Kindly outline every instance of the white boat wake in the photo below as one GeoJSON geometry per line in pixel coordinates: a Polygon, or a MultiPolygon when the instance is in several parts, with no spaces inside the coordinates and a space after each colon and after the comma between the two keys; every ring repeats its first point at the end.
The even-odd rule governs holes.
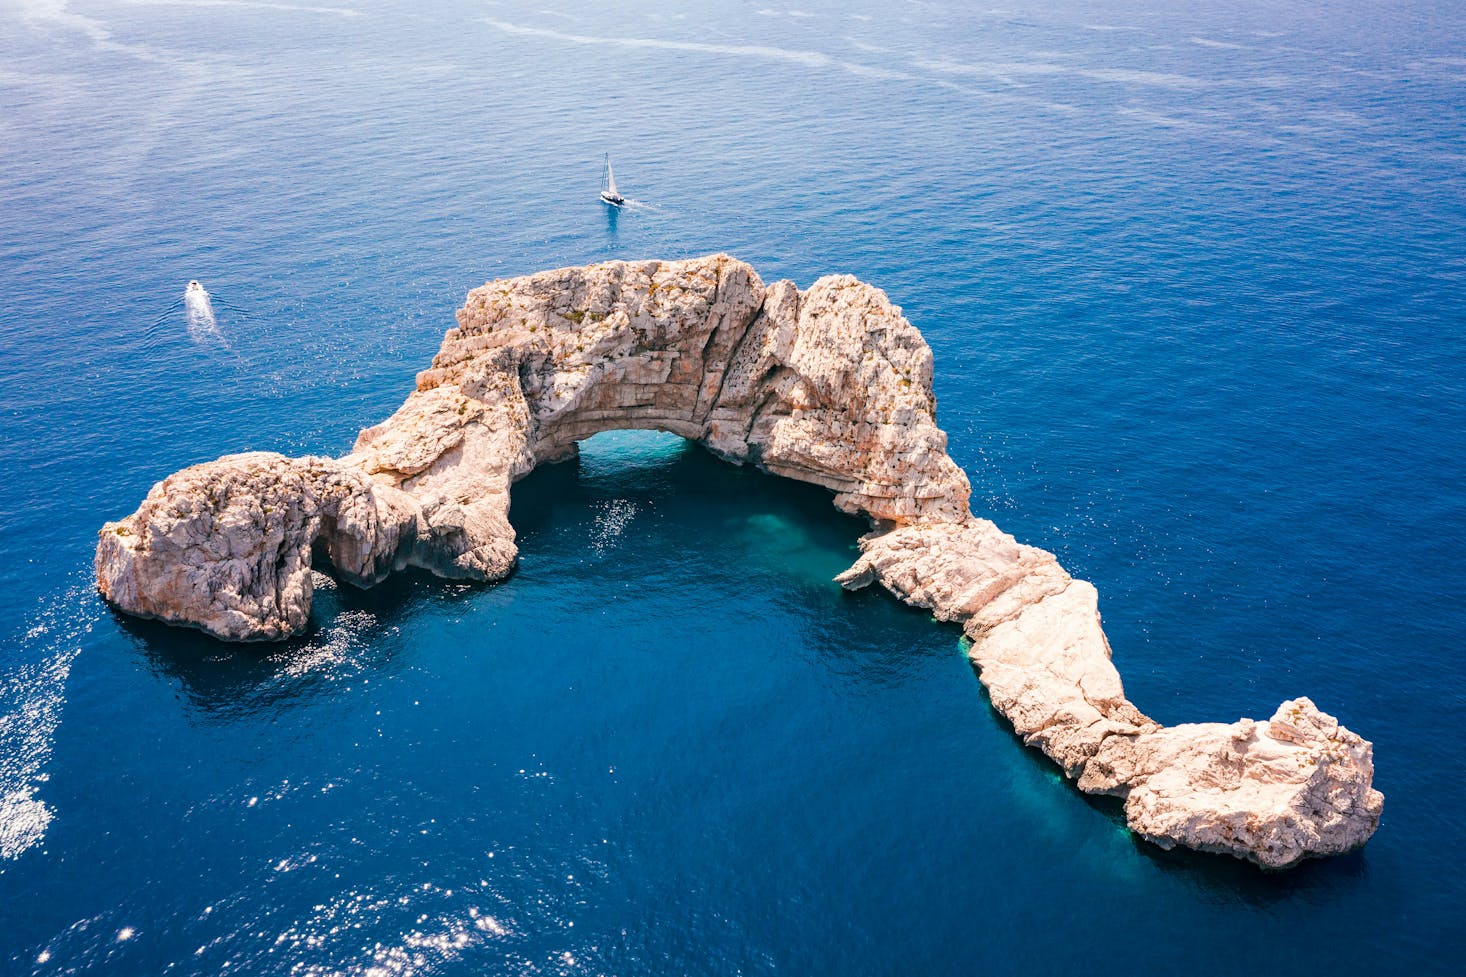
{"type": "Polygon", "coordinates": [[[193,346],[201,348],[220,348],[236,357],[240,357],[231,338],[216,316],[216,305],[224,310],[227,320],[252,318],[248,312],[208,292],[199,281],[189,281],[187,287],[169,307],[150,323],[140,341],[142,350],[151,351],[164,342],[170,342],[177,334],[174,330],[175,317],[182,311],[187,338],[193,346]]]}
{"type": "Polygon", "coordinates": [[[218,326],[213,309],[210,295],[197,280],[189,282],[184,294],[184,311],[190,338],[196,343],[214,341],[229,346],[218,326]]]}

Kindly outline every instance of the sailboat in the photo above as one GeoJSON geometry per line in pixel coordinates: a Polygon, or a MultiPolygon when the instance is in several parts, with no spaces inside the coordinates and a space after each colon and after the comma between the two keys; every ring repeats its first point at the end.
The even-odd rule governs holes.
{"type": "Polygon", "coordinates": [[[613,171],[609,159],[609,152],[605,156],[602,186],[600,197],[603,201],[614,206],[622,206],[626,200],[617,192],[613,171]]]}

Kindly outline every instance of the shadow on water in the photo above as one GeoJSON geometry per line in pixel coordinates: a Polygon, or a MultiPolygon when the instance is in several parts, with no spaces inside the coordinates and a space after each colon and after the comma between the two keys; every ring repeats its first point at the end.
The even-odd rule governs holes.
{"type": "Polygon", "coordinates": [[[318,578],[308,630],[287,641],[240,644],[220,641],[199,630],[134,618],[113,610],[112,617],[120,630],[132,640],[156,673],[177,681],[193,706],[208,713],[231,716],[284,707],[308,697],[315,689],[345,672],[378,671],[392,669],[396,642],[381,640],[426,605],[464,599],[467,592],[484,589],[484,585],[441,580],[423,571],[412,569],[393,575],[376,587],[365,589],[318,578]]]}
{"type": "MultiPolygon", "coordinates": [[[[1269,871],[1230,856],[1210,854],[1182,848],[1165,850],[1132,833],[1131,837],[1135,852],[1161,873],[1181,880],[1203,897],[1218,903],[1242,903],[1257,909],[1265,909],[1296,901],[1327,903],[1345,881],[1365,879],[1369,870],[1367,852],[1362,849],[1343,855],[1310,860],[1285,871],[1269,871]]],[[[1113,808],[1119,822],[1123,824],[1123,806],[1120,799],[1082,795],[1092,805],[1113,808]]]]}

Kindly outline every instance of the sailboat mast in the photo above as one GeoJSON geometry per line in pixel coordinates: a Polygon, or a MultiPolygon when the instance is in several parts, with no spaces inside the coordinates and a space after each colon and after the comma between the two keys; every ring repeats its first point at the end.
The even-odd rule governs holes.
{"type": "Polygon", "coordinates": [[[609,158],[609,153],[606,153],[604,160],[601,199],[614,206],[620,206],[625,202],[617,191],[614,174],[609,158]]]}

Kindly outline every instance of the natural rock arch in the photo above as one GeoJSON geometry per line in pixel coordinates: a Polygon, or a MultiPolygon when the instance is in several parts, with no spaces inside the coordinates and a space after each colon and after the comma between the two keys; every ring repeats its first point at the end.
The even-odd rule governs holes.
{"type": "Polygon", "coordinates": [[[804,293],[785,280],[765,287],[752,268],[725,255],[675,262],[614,262],[492,282],[472,291],[416,389],[390,419],[361,433],[351,453],[340,459],[240,454],[181,471],[155,486],[137,512],[101,529],[96,564],[99,590],[126,612],[191,625],[230,640],[278,640],[304,628],[310,611],[312,558],[324,557],[347,581],[370,586],[395,569],[418,565],[442,576],[494,580],[511,572],[517,552],[509,519],[509,486],[540,463],[565,459],[588,436],[611,429],[654,428],[697,441],[726,459],[829,488],[839,509],[870,519],[859,561],[838,580],[850,588],[878,581],[904,600],[964,626],[973,660],[996,708],[1086,791],[1123,796],[1130,827],[1156,843],[1227,852],[1273,868],[1363,845],[1377,825],[1383,797],[1372,789],[1372,747],[1304,699],[1286,701],[1269,721],[1160,727],[1127,700],[1100,625],[1095,588],[1066,574],[1050,553],[1017,542],[968,510],[969,481],[946,454],[946,437],[935,424],[931,350],[883,293],[848,276],[823,277],[804,293]]]}

